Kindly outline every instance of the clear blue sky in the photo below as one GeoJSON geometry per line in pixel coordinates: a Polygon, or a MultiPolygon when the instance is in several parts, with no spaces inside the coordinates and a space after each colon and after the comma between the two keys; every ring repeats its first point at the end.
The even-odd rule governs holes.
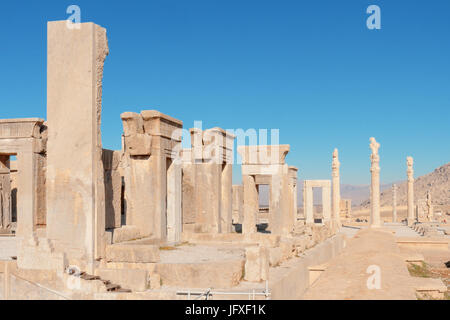
{"type": "MultiPolygon", "coordinates": [[[[340,149],[342,183],[365,184],[370,182],[369,137],[375,136],[381,145],[381,179],[383,183],[405,179],[405,156],[410,155],[415,158],[416,175],[422,175],[450,161],[450,0],[414,1],[345,0],[275,1],[250,0],[108,1],[45,1],[16,1],[2,1],[0,23],[0,118],[46,117],[46,21],[67,19],[66,8],[72,4],[81,6],[82,22],[94,22],[107,28],[110,50],[105,66],[103,100],[103,143],[106,148],[120,149],[121,122],[119,117],[122,112],[156,109],[183,120],[186,128],[193,127],[194,120],[202,120],[204,128],[218,126],[225,129],[280,128],[280,143],[292,145],[287,162],[299,168],[299,179],[329,179],[331,156],[334,146],[340,149]],[[381,7],[382,30],[368,30],[366,26],[366,9],[371,3],[381,7]]],[[[234,175],[237,183],[239,170],[234,175]]]]}

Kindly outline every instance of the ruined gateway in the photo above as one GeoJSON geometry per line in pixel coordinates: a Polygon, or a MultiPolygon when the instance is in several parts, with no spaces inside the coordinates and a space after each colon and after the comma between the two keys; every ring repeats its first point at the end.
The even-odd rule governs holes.
{"type": "MultiPolygon", "coordinates": [[[[339,253],[344,245],[343,235],[336,234],[340,227],[339,208],[340,198],[338,193],[330,194],[331,181],[308,182],[308,188],[315,185],[327,188],[322,200],[326,203],[322,219],[314,221],[311,210],[307,210],[306,217],[297,213],[297,169],[284,163],[290,145],[242,146],[237,149],[242,158],[242,185],[232,186],[232,164],[235,136],[219,127],[206,130],[190,129],[191,149],[181,149],[181,131],[183,122],[155,110],[144,110],[140,113],[124,112],[121,117],[123,123],[122,150],[107,150],[102,148],[101,131],[103,64],[109,52],[105,29],[92,23],[83,23],[79,30],[66,28],[66,21],[48,22],[47,120],[37,118],[0,120],[0,223],[2,248],[11,248],[1,253],[2,299],[185,299],[207,289],[216,290],[216,298],[227,298],[224,291],[243,292],[232,299],[248,299],[248,291],[257,299],[292,299],[300,296],[310,284],[309,266],[322,264],[339,253]],[[259,185],[268,185],[270,190],[270,213],[264,219],[260,217],[258,199],[259,185]],[[292,262],[289,268],[277,267],[288,261],[292,262]]],[[[333,185],[339,185],[338,159],[336,150],[333,159],[333,185]]],[[[312,203],[308,197],[305,206],[309,209],[312,203]]]]}

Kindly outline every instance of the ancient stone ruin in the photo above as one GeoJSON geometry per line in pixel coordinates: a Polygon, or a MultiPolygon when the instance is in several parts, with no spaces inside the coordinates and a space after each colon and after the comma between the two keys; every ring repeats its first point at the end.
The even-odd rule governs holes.
{"type": "MultiPolygon", "coordinates": [[[[318,264],[336,255],[343,247],[343,237],[336,234],[340,227],[339,163],[336,150],[333,155],[333,191],[331,195],[331,180],[306,182],[307,194],[312,187],[323,187],[323,219],[313,221],[308,197],[306,220],[298,215],[297,184],[298,168],[287,165],[285,158],[290,149],[289,145],[238,146],[237,151],[242,158],[242,185],[233,185],[232,176],[235,136],[222,128],[190,129],[191,147],[182,149],[183,121],[154,110],[122,113],[123,133],[118,133],[117,139],[122,139],[122,150],[107,150],[102,147],[101,115],[109,110],[102,105],[102,84],[104,61],[109,53],[106,29],[92,23],[82,23],[79,29],[68,29],[65,21],[48,22],[47,119],[0,119],[0,228],[16,249],[4,266],[15,280],[14,292],[23,293],[22,299],[32,295],[18,279],[47,286],[44,296],[51,298],[117,299],[121,296],[169,299],[183,298],[184,292],[199,288],[233,289],[237,292],[259,291],[259,298],[286,298],[286,281],[299,281],[295,274],[307,273],[306,266],[294,265],[295,273],[283,271],[281,277],[270,279],[272,271],[285,261],[299,259],[302,253],[320,243],[325,245],[313,252],[311,263],[318,264]],[[260,215],[258,195],[261,184],[269,187],[269,208],[264,217],[260,215]]],[[[11,298],[10,282],[5,280],[4,295],[11,298]]],[[[302,293],[307,287],[300,285],[289,295],[302,293]]]]}
{"type": "MultiPolygon", "coordinates": [[[[347,283],[361,287],[351,282],[365,272],[358,268],[369,252],[375,260],[401,271],[399,279],[410,287],[398,295],[407,298],[414,297],[414,291],[402,263],[423,261],[409,253],[402,257],[398,248],[411,246],[411,240],[394,240],[395,232],[415,231],[429,237],[440,236],[445,232],[434,219],[431,194],[414,208],[413,159],[407,157],[408,197],[407,225],[397,225],[396,198],[393,199],[393,228],[386,232],[380,206],[380,143],[370,137],[371,158],[370,221],[356,237],[352,237],[361,224],[353,225],[352,199],[341,199],[339,154],[337,148],[332,152],[330,179],[303,180],[303,215],[298,200],[299,169],[285,162],[291,145],[236,145],[236,134],[218,127],[206,129],[189,128],[190,148],[182,147],[187,132],[182,121],[155,110],[121,113],[123,131],[116,134],[123,147],[119,150],[108,150],[102,147],[101,118],[109,109],[102,104],[102,86],[104,62],[109,53],[106,30],[93,23],[82,23],[79,29],[69,29],[66,21],[48,22],[47,83],[47,118],[0,119],[0,299],[189,299],[195,298],[236,299],[295,299],[315,297],[315,292],[332,296],[335,283],[342,283],[340,271],[353,276],[347,283]],[[233,165],[240,165],[243,183],[233,185],[233,165]],[[313,189],[321,189],[321,212],[315,212],[313,189]],[[260,201],[263,185],[268,191],[268,207],[261,209],[260,201]],[[339,254],[347,247],[348,238],[352,238],[347,251],[348,261],[339,254]],[[383,255],[376,250],[378,245],[389,254],[383,255]],[[242,162],[234,163],[236,151],[242,162]]],[[[416,291],[444,293],[441,284],[422,283],[416,291]]],[[[442,240],[428,241],[425,245],[444,247],[449,244],[442,240]]],[[[389,275],[389,280],[395,282],[397,277],[389,275]]]]}

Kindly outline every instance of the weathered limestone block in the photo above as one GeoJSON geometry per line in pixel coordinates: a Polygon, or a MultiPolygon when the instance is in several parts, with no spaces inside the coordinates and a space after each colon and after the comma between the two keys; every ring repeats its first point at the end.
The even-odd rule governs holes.
{"type": "Polygon", "coordinates": [[[234,136],[220,128],[214,128],[203,131],[197,128],[190,129],[191,139],[191,148],[183,150],[183,201],[186,200],[186,204],[182,204],[186,210],[183,214],[183,223],[185,226],[184,230],[188,230],[197,233],[230,233],[232,230],[232,163],[231,165],[234,136]]]}
{"type": "Polygon", "coordinates": [[[231,288],[239,284],[242,278],[244,262],[243,260],[233,260],[229,261],[214,262],[200,263],[157,263],[155,271],[161,276],[162,285],[175,286],[185,288],[231,288]]]}
{"type": "Polygon", "coordinates": [[[104,257],[105,209],[104,171],[102,160],[101,125],[103,64],[108,53],[106,30],[92,23],[81,23],[79,29],[67,29],[67,21],[48,22],[47,114],[48,118],[47,169],[47,231],[48,237],[78,250],[92,269],[96,259],[104,257]]]}
{"type": "Polygon", "coordinates": [[[121,118],[123,122],[125,143],[125,150],[129,155],[134,156],[147,156],[151,155],[152,139],[150,135],[144,133],[143,121],[142,117],[138,114],[133,112],[126,112],[121,114],[121,118]]]}
{"type": "Polygon", "coordinates": [[[244,204],[243,195],[243,186],[241,185],[234,185],[232,186],[233,208],[233,217],[232,215],[233,224],[242,224],[243,222],[243,208],[244,204]]]}
{"type": "Polygon", "coordinates": [[[9,156],[0,155],[0,229],[8,229],[11,225],[12,221],[11,210],[11,181],[10,166],[9,162],[10,162],[9,156]]]}
{"type": "Polygon", "coordinates": [[[293,238],[294,243],[294,247],[295,255],[299,256],[302,253],[306,250],[307,244],[309,237],[305,235],[301,235],[303,236],[298,236],[293,238]]]}
{"type": "Polygon", "coordinates": [[[112,243],[119,243],[127,241],[134,240],[142,238],[139,227],[133,226],[131,225],[129,226],[126,225],[119,228],[114,229],[112,233],[112,243]]]}
{"type": "Polygon", "coordinates": [[[278,247],[274,247],[276,248],[270,248],[268,249],[269,255],[269,263],[270,267],[275,267],[279,265],[283,260],[283,252],[282,248],[278,247]]]}
{"type": "Polygon", "coordinates": [[[238,147],[238,152],[242,159],[242,170],[244,194],[244,214],[243,233],[250,233],[254,232],[253,225],[253,221],[259,208],[258,201],[258,185],[262,184],[266,184],[270,185],[270,197],[269,220],[267,230],[273,234],[286,235],[292,232],[294,223],[292,216],[293,208],[292,204],[294,200],[290,195],[292,193],[294,177],[289,175],[289,167],[285,162],[285,158],[290,149],[289,145],[258,145],[256,146],[242,146],[238,147]],[[291,181],[291,187],[288,185],[291,181]]]}
{"type": "Polygon", "coordinates": [[[122,153],[121,151],[113,151],[104,149],[103,152],[104,178],[105,182],[105,202],[106,206],[105,211],[106,211],[105,224],[106,229],[116,228],[120,228],[121,224],[122,202],[122,181],[123,179],[119,169],[122,153]]]}
{"type": "Polygon", "coordinates": [[[242,228],[242,234],[251,234],[257,232],[256,226],[257,220],[257,214],[259,205],[258,202],[258,197],[256,189],[255,179],[254,176],[246,175],[242,177],[243,181],[244,197],[244,214],[242,228]]]}
{"type": "Polygon", "coordinates": [[[106,260],[109,262],[117,262],[140,263],[152,263],[160,261],[159,246],[155,245],[145,244],[136,245],[138,244],[114,244],[106,247],[106,260]]]}
{"type": "Polygon", "coordinates": [[[322,196],[323,218],[323,222],[327,222],[331,221],[331,180],[304,180],[304,194],[304,210],[307,224],[313,224],[314,222],[313,192],[313,188],[322,188],[322,196]]]}
{"type": "Polygon", "coordinates": [[[96,274],[103,280],[108,280],[112,283],[120,285],[122,288],[129,289],[133,291],[145,291],[148,287],[148,273],[146,270],[132,269],[97,269],[96,274]]]}
{"type": "Polygon", "coordinates": [[[157,290],[161,288],[161,276],[157,273],[151,273],[149,277],[149,288],[153,290],[157,290]]]}
{"type": "Polygon", "coordinates": [[[244,280],[252,282],[258,282],[268,280],[270,259],[269,254],[267,248],[259,246],[246,247],[245,259],[245,273],[244,280]]]}
{"type": "Polygon", "coordinates": [[[44,139],[46,133],[43,119],[35,118],[27,118],[25,119],[0,119],[0,155],[1,153],[0,165],[3,177],[2,179],[3,197],[2,203],[3,218],[0,217],[8,231],[16,230],[16,237],[25,238],[29,238],[38,228],[38,224],[45,224],[45,204],[42,203],[45,198],[45,166],[45,144],[42,140],[44,139]],[[10,155],[16,155],[18,160],[10,161],[10,155]],[[9,171],[10,182],[7,177],[9,171]],[[18,168],[20,168],[20,174],[18,174],[18,168]],[[9,187],[11,192],[6,191],[9,187]],[[19,220],[20,224],[15,223],[19,220]]]}
{"type": "Polygon", "coordinates": [[[280,247],[282,251],[282,256],[284,260],[285,260],[289,259],[295,255],[295,242],[293,239],[287,238],[282,238],[280,242],[280,247]]]}
{"type": "Polygon", "coordinates": [[[182,121],[175,119],[156,110],[143,110],[141,114],[127,113],[121,115],[123,123],[125,140],[124,173],[126,208],[126,224],[138,227],[142,236],[149,237],[163,241],[178,242],[181,236],[182,211],[181,165],[178,161],[179,152],[181,152],[181,135],[182,121]],[[151,137],[151,143],[143,141],[142,134],[151,137]],[[143,150],[136,151],[141,147],[146,147],[143,150]],[[148,153],[148,145],[152,145],[148,153]],[[132,139],[142,139],[137,142],[132,139]],[[128,148],[136,144],[135,148],[128,148]]]}

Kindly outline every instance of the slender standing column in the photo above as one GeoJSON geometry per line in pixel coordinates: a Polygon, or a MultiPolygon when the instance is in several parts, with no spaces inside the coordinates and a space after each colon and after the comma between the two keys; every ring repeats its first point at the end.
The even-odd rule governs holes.
{"type": "Polygon", "coordinates": [[[333,214],[333,218],[338,227],[340,227],[341,223],[340,218],[340,163],[338,157],[338,149],[335,149],[333,153],[332,170],[332,202],[333,214]]]}
{"type": "Polygon", "coordinates": [[[314,218],[313,197],[313,192],[312,188],[307,185],[305,180],[304,185],[303,193],[304,201],[304,213],[307,225],[308,224],[313,224],[314,222],[314,218]]]}
{"type": "Polygon", "coordinates": [[[323,215],[323,222],[330,222],[331,220],[331,184],[329,180],[327,185],[322,187],[322,197],[323,215]]]}
{"type": "Polygon", "coordinates": [[[256,225],[256,213],[258,209],[258,195],[256,187],[255,180],[254,176],[248,175],[243,175],[244,203],[244,213],[242,229],[242,234],[251,234],[257,232],[256,225]]]}
{"type": "Polygon", "coordinates": [[[431,196],[431,192],[429,189],[427,192],[427,208],[428,210],[427,215],[427,219],[428,221],[432,221],[433,219],[433,209],[431,196]]]}
{"type": "Polygon", "coordinates": [[[397,208],[396,210],[397,202],[397,186],[395,183],[392,187],[393,199],[392,210],[393,215],[392,222],[397,222],[397,208]]]}
{"type": "Polygon", "coordinates": [[[407,157],[407,213],[408,211],[407,218],[408,226],[411,226],[415,221],[416,220],[414,214],[414,177],[413,162],[413,158],[411,157],[407,157]]]}
{"type": "Polygon", "coordinates": [[[6,156],[0,155],[0,229],[6,229],[10,226],[11,222],[11,187],[10,164],[10,157],[6,156]]]}
{"type": "Polygon", "coordinates": [[[380,206],[380,177],[379,156],[378,151],[380,144],[376,142],[375,138],[371,137],[370,140],[370,147],[372,151],[371,158],[371,212],[370,227],[381,227],[380,206]]]}

